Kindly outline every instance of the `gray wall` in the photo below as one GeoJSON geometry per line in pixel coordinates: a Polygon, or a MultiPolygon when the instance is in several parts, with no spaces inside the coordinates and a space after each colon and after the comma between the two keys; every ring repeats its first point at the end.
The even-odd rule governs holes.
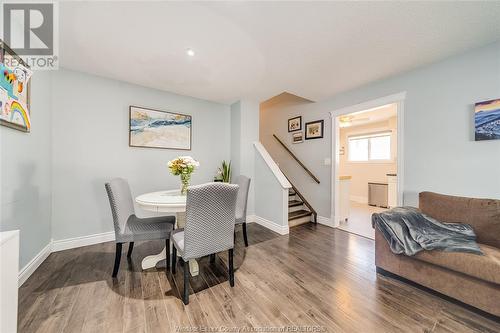
{"type": "Polygon", "coordinates": [[[241,171],[241,150],[241,102],[240,101],[233,103],[230,107],[230,114],[231,130],[230,137],[231,135],[230,149],[231,171],[232,177],[236,177],[240,175],[241,171]]]}
{"type": "MultiPolygon", "coordinates": [[[[190,155],[201,162],[201,168],[192,175],[192,185],[211,181],[221,161],[230,157],[230,113],[228,106],[164,92],[103,78],[65,70],[55,72],[53,95],[54,112],[53,117],[53,239],[57,240],[105,232],[113,230],[110,210],[104,187],[104,182],[114,177],[123,177],[128,179],[134,196],[146,192],[179,187],[179,179],[169,174],[166,162],[180,155],[190,155]],[[128,146],[128,137],[129,105],[134,105],[189,114],[193,116],[192,150],[188,151],[142,148],[132,148],[128,146]]],[[[137,209],[138,215],[149,215],[137,209]]]]}
{"type": "Polygon", "coordinates": [[[277,104],[261,110],[260,115],[260,140],[284,173],[311,204],[320,217],[330,217],[330,166],[324,166],[324,158],[330,158],[331,141],[330,120],[328,112],[321,109],[313,111],[310,109],[317,104],[299,102],[301,104],[293,105],[287,104],[284,108],[277,104]],[[302,115],[302,125],[303,129],[306,122],[324,119],[324,138],[305,141],[299,144],[292,144],[292,134],[288,133],[287,120],[298,115],[302,115]],[[319,180],[321,184],[317,184],[277,141],[272,137],[275,133],[319,180]]]}
{"type": "Polygon", "coordinates": [[[500,174],[497,169],[500,164],[500,140],[475,142],[473,135],[473,105],[477,102],[500,97],[500,42],[440,62],[341,94],[321,102],[274,108],[261,111],[261,140],[271,154],[289,174],[292,180],[311,202],[321,216],[330,217],[330,166],[323,165],[323,159],[331,156],[331,132],[329,115],[330,111],[401,92],[406,90],[405,113],[404,154],[405,162],[404,203],[408,205],[418,205],[418,192],[426,190],[456,195],[480,197],[500,198],[500,174]],[[290,143],[291,139],[287,131],[287,118],[301,114],[304,122],[325,118],[325,138],[294,145],[293,150],[320,179],[322,184],[316,185],[293,164],[273,141],[271,134],[276,133],[290,143]]]}
{"type": "Polygon", "coordinates": [[[22,268],[44,248],[51,241],[51,197],[52,193],[51,174],[51,72],[36,72],[32,79],[31,112],[31,120],[32,128],[31,133],[25,133],[4,127],[0,127],[0,185],[1,192],[0,223],[0,231],[20,229],[20,268],[22,268]]]}
{"type": "MultiPolygon", "coordinates": [[[[241,100],[231,105],[231,152],[232,174],[233,179],[239,175],[244,175],[252,179],[254,178],[254,163],[255,155],[253,143],[259,140],[259,103],[249,100],[241,100]]],[[[254,185],[252,181],[250,186],[247,211],[247,215],[253,215],[255,210],[254,205],[254,185]]]]}
{"type": "Polygon", "coordinates": [[[257,152],[255,152],[255,175],[254,179],[255,195],[255,214],[260,217],[272,222],[280,226],[287,222],[287,216],[282,215],[289,213],[283,209],[283,191],[285,191],[269,167],[261,155],[257,152]]]}

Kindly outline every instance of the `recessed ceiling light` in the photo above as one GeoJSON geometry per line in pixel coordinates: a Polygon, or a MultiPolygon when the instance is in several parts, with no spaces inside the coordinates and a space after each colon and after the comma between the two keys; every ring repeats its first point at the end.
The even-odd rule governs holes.
{"type": "Polygon", "coordinates": [[[189,47],[186,51],[187,55],[192,57],[193,56],[195,55],[195,52],[190,48],[189,47]]]}

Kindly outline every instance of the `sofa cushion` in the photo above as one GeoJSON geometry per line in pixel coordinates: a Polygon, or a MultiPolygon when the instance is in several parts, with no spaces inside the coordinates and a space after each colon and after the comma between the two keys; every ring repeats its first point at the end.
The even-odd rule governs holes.
{"type": "Polygon", "coordinates": [[[415,255],[413,258],[430,263],[475,277],[480,279],[498,284],[500,284],[500,249],[490,246],[482,244],[478,244],[485,255],[477,255],[468,253],[452,252],[447,252],[435,250],[429,251],[422,251],[415,255]]]}
{"type": "Polygon", "coordinates": [[[500,248],[500,213],[500,200],[490,199],[481,199],[444,195],[431,192],[421,192],[419,195],[419,207],[423,213],[432,217],[442,222],[459,223],[466,223],[472,225],[477,237],[477,242],[483,244],[500,248]]]}

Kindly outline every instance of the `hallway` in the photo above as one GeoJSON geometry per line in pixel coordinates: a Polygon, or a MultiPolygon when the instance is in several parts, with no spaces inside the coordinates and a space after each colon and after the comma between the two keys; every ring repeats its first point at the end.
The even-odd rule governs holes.
{"type": "Polygon", "coordinates": [[[385,208],[375,207],[364,204],[350,200],[350,214],[349,218],[347,222],[341,222],[339,228],[345,231],[358,235],[372,239],[375,237],[375,232],[371,224],[371,214],[376,213],[382,212],[386,210],[385,208]]]}

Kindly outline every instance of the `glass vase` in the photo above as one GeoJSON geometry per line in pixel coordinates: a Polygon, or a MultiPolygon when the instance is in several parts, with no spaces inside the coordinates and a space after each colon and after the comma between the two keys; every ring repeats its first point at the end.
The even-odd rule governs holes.
{"type": "Polygon", "coordinates": [[[181,195],[187,195],[187,191],[189,184],[191,175],[189,174],[182,174],[180,175],[181,181],[181,195]]]}

